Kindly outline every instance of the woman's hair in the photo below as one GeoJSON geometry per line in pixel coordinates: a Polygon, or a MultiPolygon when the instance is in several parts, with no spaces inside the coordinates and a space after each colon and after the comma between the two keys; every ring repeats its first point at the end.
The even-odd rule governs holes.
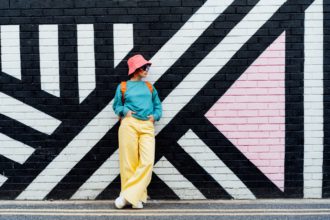
{"type": "Polygon", "coordinates": [[[128,76],[130,80],[133,76],[134,77],[135,72],[133,73],[128,76]]]}
{"type": "Polygon", "coordinates": [[[137,68],[134,73],[133,73],[128,76],[130,80],[133,76],[134,78],[134,76],[140,69],[141,68],[137,68]]]}

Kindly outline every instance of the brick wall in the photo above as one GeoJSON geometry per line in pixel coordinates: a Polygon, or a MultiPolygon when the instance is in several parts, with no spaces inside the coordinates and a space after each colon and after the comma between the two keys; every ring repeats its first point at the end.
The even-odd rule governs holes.
{"type": "Polygon", "coordinates": [[[163,117],[156,124],[156,159],[152,181],[148,189],[149,196],[154,199],[247,199],[270,198],[326,198],[330,196],[330,141],[327,137],[330,131],[330,122],[328,116],[330,59],[329,54],[330,4],[323,0],[159,0],[99,0],[1,0],[0,5],[0,104],[0,199],[115,199],[120,191],[117,132],[119,124],[112,108],[115,89],[119,82],[127,79],[127,58],[140,52],[154,63],[147,78],[157,88],[163,107],[163,117]]]}

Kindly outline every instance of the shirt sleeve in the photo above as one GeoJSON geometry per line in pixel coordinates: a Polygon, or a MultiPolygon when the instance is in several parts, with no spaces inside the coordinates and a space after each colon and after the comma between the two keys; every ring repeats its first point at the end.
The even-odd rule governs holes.
{"type": "Polygon", "coordinates": [[[159,98],[158,93],[155,87],[153,85],[153,92],[152,96],[153,102],[154,107],[153,114],[155,121],[159,121],[162,116],[162,104],[159,98]]]}
{"type": "Polygon", "coordinates": [[[112,106],[115,113],[117,115],[121,117],[126,115],[129,110],[128,108],[123,105],[122,100],[122,94],[120,86],[120,83],[117,87],[113,104],[113,106],[112,106]]]}

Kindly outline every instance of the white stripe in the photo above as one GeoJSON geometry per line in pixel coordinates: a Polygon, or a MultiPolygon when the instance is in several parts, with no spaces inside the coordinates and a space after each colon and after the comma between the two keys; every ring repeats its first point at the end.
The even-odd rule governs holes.
{"type": "MultiPolygon", "coordinates": [[[[115,114],[112,109],[113,100],[92,120],[66,147],[39,175],[16,199],[43,199],[58,183],[88,152],[117,122],[119,118],[115,114]],[[63,161],[65,159],[70,159],[64,166],[63,163],[58,163],[58,161],[63,161]],[[57,170],[56,176],[55,174],[55,170],[57,170]],[[48,179],[52,176],[51,180],[48,179]]],[[[217,10],[218,1],[208,0],[208,7],[213,7],[217,10]]],[[[206,14],[198,15],[192,15],[192,21],[198,20],[198,18],[203,19],[206,14]]],[[[158,53],[163,53],[167,50],[160,50],[155,56],[156,58],[158,53]]],[[[186,34],[191,32],[191,30],[187,31],[183,30],[186,34]]],[[[173,42],[170,41],[165,44],[170,44],[173,42]]],[[[168,64],[166,68],[170,68],[170,64],[168,64]]],[[[229,3],[229,1],[222,1],[225,3],[229,3]]],[[[196,40],[198,37],[191,37],[196,40]]],[[[185,50],[181,50],[183,55],[185,50]]],[[[157,77],[162,77],[158,73],[157,77]]],[[[162,75],[166,70],[164,68],[162,75]]],[[[180,56],[176,56],[178,60],[180,56]]],[[[202,10],[205,13],[208,11],[202,10]]],[[[210,25],[213,22],[209,22],[210,25]]],[[[173,36],[176,38],[179,36],[173,36]]]]}
{"type": "Polygon", "coordinates": [[[172,189],[177,196],[181,199],[206,199],[204,195],[187,179],[164,157],[162,157],[157,163],[154,167],[154,171],[160,179],[172,189]]]}
{"type": "Polygon", "coordinates": [[[0,174],[0,187],[6,182],[8,178],[0,174]]]}
{"type": "Polygon", "coordinates": [[[49,135],[53,133],[56,128],[60,125],[61,121],[58,120],[32,107],[1,92],[0,93],[0,98],[1,102],[0,109],[0,113],[4,115],[20,122],[32,128],[49,135]]]}
{"type": "Polygon", "coordinates": [[[21,68],[20,47],[20,41],[19,26],[17,25],[2,25],[1,28],[1,59],[2,71],[18,79],[21,79],[21,68]]]}
{"type": "Polygon", "coordinates": [[[19,163],[22,164],[32,155],[35,150],[35,149],[31,147],[9,137],[5,135],[0,133],[0,154],[8,158],[9,159],[19,163]]]}
{"type": "Polygon", "coordinates": [[[94,41],[94,29],[92,24],[77,24],[77,35],[78,67],[78,73],[79,93],[79,97],[80,103],[94,90],[96,86],[95,79],[95,64],[94,41]]]}
{"type": "Polygon", "coordinates": [[[102,165],[98,170],[94,172],[92,176],[81,186],[71,198],[72,199],[95,199],[119,174],[119,164],[118,151],[117,151],[109,157],[102,165]]]}
{"type": "Polygon", "coordinates": [[[40,68],[41,86],[42,90],[47,92],[58,97],[60,96],[59,75],[59,62],[58,39],[58,25],[39,25],[39,42],[40,64],[40,68]]]}
{"type": "Polygon", "coordinates": [[[131,50],[132,49],[134,44],[133,39],[133,24],[114,24],[113,27],[113,36],[114,56],[114,67],[116,67],[122,60],[131,50]]]}
{"type": "Polygon", "coordinates": [[[182,55],[202,34],[227,7],[232,4],[233,0],[208,0],[195,13],[180,29],[157,53],[157,54],[153,56],[151,60],[150,60],[153,64],[149,70],[150,74],[147,81],[154,82],[164,74],[182,55]]]}
{"type": "Polygon", "coordinates": [[[255,196],[253,194],[246,186],[218,157],[193,131],[190,128],[187,132],[178,142],[187,153],[194,158],[194,160],[210,174],[234,199],[255,199],[255,196]]]}
{"type": "Polygon", "coordinates": [[[322,198],[323,166],[323,139],[324,135],[323,126],[323,0],[315,0],[313,4],[305,11],[305,28],[304,45],[305,49],[304,80],[304,131],[304,198],[322,198]]]}
{"type": "Polygon", "coordinates": [[[254,35],[257,31],[276,11],[286,0],[276,0],[272,1],[266,0],[261,0],[243,19],[240,23],[236,25],[220,43],[202,60],[166,98],[163,102],[163,116],[158,125],[157,130],[163,129],[174,117],[199,91],[216,73],[220,71],[223,67],[242,46],[248,41],[250,37],[254,35]]]}

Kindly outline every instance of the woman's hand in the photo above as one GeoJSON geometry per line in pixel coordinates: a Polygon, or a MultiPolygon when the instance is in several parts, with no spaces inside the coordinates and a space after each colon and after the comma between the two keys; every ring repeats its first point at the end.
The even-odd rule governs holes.
{"type": "Polygon", "coordinates": [[[154,116],[152,115],[148,115],[149,120],[153,122],[155,121],[154,118],[154,116]]]}
{"type": "Polygon", "coordinates": [[[137,113],[132,111],[130,110],[129,110],[126,115],[126,117],[131,117],[133,113],[134,114],[137,113]]]}

